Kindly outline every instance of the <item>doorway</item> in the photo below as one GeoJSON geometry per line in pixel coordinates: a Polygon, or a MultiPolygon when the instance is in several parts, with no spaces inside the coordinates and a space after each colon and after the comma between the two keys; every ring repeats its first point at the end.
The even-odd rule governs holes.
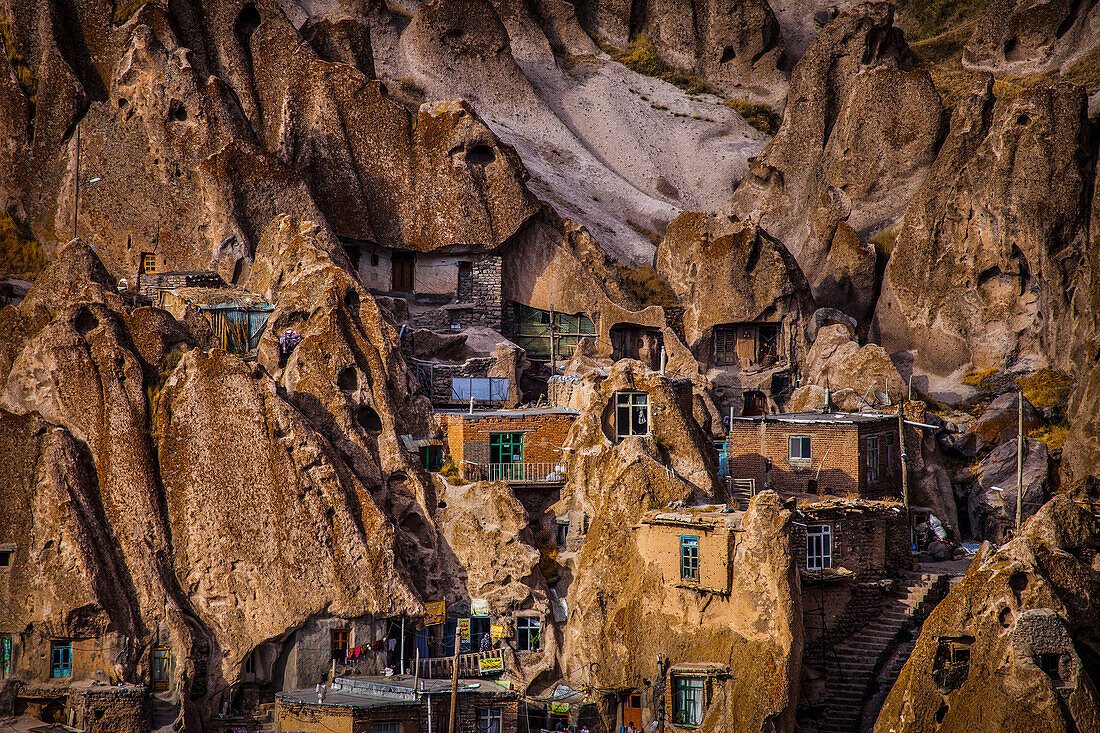
{"type": "Polygon", "coordinates": [[[391,259],[392,271],[392,291],[411,292],[414,288],[414,276],[415,254],[411,252],[394,252],[391,259]]]}
{"type": "Polygon", "coordinates": [[[743,416],[757,416],[766,414],[767,404],[767,399],[763,392],[757,391],[746,391],[744,394],[744,401],[743,416]]]}
{"type": "Polygon", "coordinates": [[[628,693],[624,698],[621,705],[622,719],[622,726],[625,728],[633,725],[636,730],[642,731],[642,704],[641,693],[628,693]]]}

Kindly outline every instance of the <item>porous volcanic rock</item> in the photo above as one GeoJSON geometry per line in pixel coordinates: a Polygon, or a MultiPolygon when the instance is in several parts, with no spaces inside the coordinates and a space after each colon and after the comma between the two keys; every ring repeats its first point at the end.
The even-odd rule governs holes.
{"type": "Polygon", "coordinates": [[[908,208],[886,270],[873,330],[889,353],[913,361],[913,373],[928,376],[925,392],[950,402],[966,391],[959,385],[960,370],[1017,367],[1031,370],[1048,365],[1073,373],[1086,363],[1088,350],[1078,346],[1096,341],[1096,314],[1089,309],[1095,280],[1087,242],[1088,222],[1085,163],[1090,156],[1083,90],[1066,84],[1033,88],[1014,97],[993,98],[991,78],[985,77],[956,106],[950,132],[925,183],[908,208]]]}
{"type": "Polygon", "coordinates": [[[1065,496],[1056,496],[1026,523],[1019,536],[996,550],[985,543],[961,582],[934,609],[924,623],[915,648],[885,702],[874,728],[875,733],[904,733],[930,731],[1080,731],[1100,729],[1100,700],[1097,696],[1096,660],[1100,658],[1100,613],[1095,599],[1100,590],[1100,573],[1096,560],[1100,546],[1100,528],[1096,519],[1065,496]],[[951,666],[948,656],[952,642],[968,648],[968,662],[951,666]]]}
{"type": "Polygon", "coordinates": [[[924,71],[910,71],[914,59],[900,30],[893,26],[893,7],[884,3],[864,3],[835,18],[820,32],[794,69],[782,126],[735,192],[729,208],[741,217],[751,216],[772,235],[783,241],[799,262],[820,305],[837,308],[860,320],[868,318],[875,297],[875,251],[867,242],[872,234],[894,225],[931,167],[942,132],[942,107],[930,78],[924,71]]]}
{"type": "Polygon", "coordinates": [[[1063,448],[1061,468],[1063,482],[1068,490],[1080,491],[1091,485],[1093,498],[1100,500],[1100,412],[1095,408],[1100,402],[1100,366],[1096,366],[1085,376],[1071,397],[1067,412],[1070,422],[1070,428],[1063,448]]]}
{"type": "MultiPolygon", "coordinates": [[[[1006,530],[1014,526],[1017,507],[1017,439],[1000,444],[980,461],[975,470],[977,477],[969,491],[966,510],[969,516],[972,536],[977,540],[1001,541],[1006,530]]],[[[1023,514],[1026,519],[1046,502],[1051,493],[1050,460],[1045,442],[1025,438],[1023,473],[1024,500],[1023,514]]]]}
{"type": "Polygon", "coordinates": [[[1022,76],[1065,67],[1095,49],[1100,41],[1096,31],[1100,24],[1100,7],[1094,2],[1073,2],[1069,0],[1047,0],[1043,2],[1023,2],[1019,0],[996,0],[980,14],[973,31],[962,52],[962,62],[965,68],[1022,76]]]}
{"type": "Polygon", "coordinates": [[[774,240],[750,223],[733,220],[726,216],[686,211],[672,222],[658,248],[655,267],[685,307],[683,319],[685,336],[696,357],[706,362],[710,354],[712,330],[715,325],[759,321],[784,322],[793,335],[792,358],[799,360],[807,347],[805,325],[814,310],[813,300],[803,274],[783,244],[774,240]]]}
{"type": "Polygon", "coordinates": [[[784,46],[776,16],[766,0],[656,0],[645,5],[644,19],[636,30],[651,39],[659,55],[670,65],[693,71],[716,88],[732,96],[748,95],[782,103],[787,87],[787,81],[781,70],[784,63],[784,46]]]}
{"type": "Polygon", "coordinates": [[[881,391],[889,397],[891,402],[906,396],[906,385],[888,354],[879,345],[869,343],[861,346],[853,337],[849,329],[842,325],[830,325],[818,330],[816,339],[801,365],[804,389],[811,384],[836,390],[850,389],[859,397],[862,404],[858,408],[879,404],[874,392],[881,391]]]}

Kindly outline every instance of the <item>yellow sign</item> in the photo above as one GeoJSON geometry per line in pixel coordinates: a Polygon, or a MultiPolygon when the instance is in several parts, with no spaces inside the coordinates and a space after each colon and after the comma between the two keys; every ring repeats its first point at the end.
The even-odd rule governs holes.
{"type": "Polygon", "coordinates": [[[489,672],[503,672],[504,669],[504,665],[502,656],[494,656],[479,659],[479,672],[483,674],[489,672]]]}
{"type": "Polygon", "coordinates": [[[504,636],[504,625],[490,625],[490,630],[491,638],[496,639],[502,639],[504,636]]]}
{"type": "Polygon", "coordinates": [[[429,602],[425,605],[427,613],[425,620],[425,626],[437,625],[444,623],[446,616],[446,607],[445,600],[429,602]]]}
{"type": "Polygon", "coordinates": [[[457,621],[458,627],[458,636],[461,641],[469,642],[470,638],[470,618],[462,618],[457,621]]]}

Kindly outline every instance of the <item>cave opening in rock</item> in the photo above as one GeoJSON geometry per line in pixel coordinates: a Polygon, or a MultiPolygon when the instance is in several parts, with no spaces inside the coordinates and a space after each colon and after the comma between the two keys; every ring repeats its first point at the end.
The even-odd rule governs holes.
{"type": "Polygon", "coordinates": [[[356,369],[352,365],[341,370],[337,378],[337,385],[339,389],[345,392],[354,392],[358,387],[358,381],[356,369]]]}
{"type": "Polygon", "coordinates": [[[382,431],[382,422],[377,412],[371,407],[367,405],[362,405],[357,408],[355,417],[358,424],[364,431],[371,435],[379,435],[382,431]]]}
{"type": "Polygon", "coordinates": [[[92,312],[87,309],[82,309],[75,320],[75,328],[81,336],[85,336],[92,330],[96,328],[98,324],[98,320],[92,312]]]}
{"type": "Polygon", "coordinates": [[[495,152],[491,146],[484,144],[478,144],[468,149],[466,153],[466,159],[468,163],[478,165],[487,165],[493,163],[496,157],[495,152]]]}
{"type": "Polygon", "coordinates": [[[188,116],[186,108],[179,100],[173,100],[170,104],[169,115],[171,119],[178,122],[182,122],[186,121],[188,116]]]}
{"type": "Polygon", "coordinates": [[[732,46],[726,46],[723,51],[719,62],[723,64],[731,62],[736,56],[736,52],[732,46]]]}

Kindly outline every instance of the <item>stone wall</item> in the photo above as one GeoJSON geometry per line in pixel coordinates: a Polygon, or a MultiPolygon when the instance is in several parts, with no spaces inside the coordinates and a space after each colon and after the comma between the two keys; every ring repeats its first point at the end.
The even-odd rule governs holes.
{"type": "Polygon", "coordinates": [[[138,288],[142,294],[156,301],[158,290],[186,287],[224,287],[225,283],[216,272],[204,271],[181,271],[179,272],[170,272],[143,274],[139,275],[138,288]]]}
{"type": "Polygon", "coordinates": [[[114,687],[104,685],[71,689],[68,703],[72,725],[88,733],[149,733],[151,725],[147,691],[144,687],[136,685],[125,685],[114,687]]]}
{"type": "Polygon", "coordinates": [[[502,306],[502,258],[494,255],[484,257],[468,264],[462,262],[459,267],[457,297],[458,302],[473,304],[472,309],[455,314],[459,322],[466,326],[480,325],[497,330],[501,329],[502,306]]]}

